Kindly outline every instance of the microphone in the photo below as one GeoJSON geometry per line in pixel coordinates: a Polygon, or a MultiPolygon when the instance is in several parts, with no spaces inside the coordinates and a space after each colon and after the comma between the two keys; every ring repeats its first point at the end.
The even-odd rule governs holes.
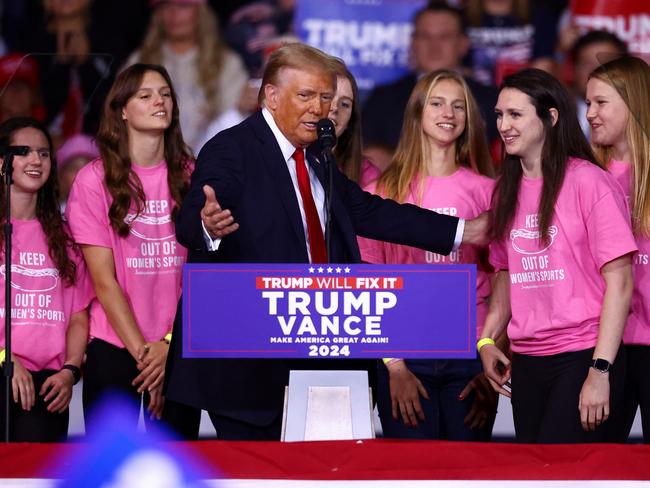
{"type": "Polygon", "coordinates": [[[323,118],[317,122],[317,135],[319,144],[324,154],[330,154],[332,149],[336,144],[336,135],[334,126],[331,120],[327,118],[323,118]]]}
{"type": "Polygon", "coordinates": [[[4,146],[0,147],[0,157],[4,157],[9,155],[18,156],[25,156],[29,154],[30,150],[30,146],[13,146],[4,146]]]}

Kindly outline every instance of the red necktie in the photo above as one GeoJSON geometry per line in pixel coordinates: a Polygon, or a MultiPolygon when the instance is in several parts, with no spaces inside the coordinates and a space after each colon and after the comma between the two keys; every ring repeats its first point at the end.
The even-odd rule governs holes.
{"type": "Polygon", "coordinates": [[[300,191],[307,224],[307,232],[312,263],[327,263],[327,253],[321,225],[316,207],[311,190],[310,182],[307,168],[305,163],[303,149],[297,149],[293,155],[296,165],[296,170],[299,189],[300,191]]]}

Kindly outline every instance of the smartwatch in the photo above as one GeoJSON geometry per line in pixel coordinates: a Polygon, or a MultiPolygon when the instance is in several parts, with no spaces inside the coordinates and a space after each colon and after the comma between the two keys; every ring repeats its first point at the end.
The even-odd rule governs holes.
{"type": "Polygon", "coordinates": [[[69,370],[73,374],[74,382],[75,385],[80,381],[81,377],[81,372],[80,368],[74,365],[70,364],[64,364],[62,368],[61,367],[61,371],[65,370],[69,370]]]}
{"type": "Polygon", "coordinates": [[[596,358],[592,360],[592,362],[591,367],[600,372],[601,373],[608,373],[611,367],[611,363],[608,361],[604,359],[600,358],[596,358]]]}

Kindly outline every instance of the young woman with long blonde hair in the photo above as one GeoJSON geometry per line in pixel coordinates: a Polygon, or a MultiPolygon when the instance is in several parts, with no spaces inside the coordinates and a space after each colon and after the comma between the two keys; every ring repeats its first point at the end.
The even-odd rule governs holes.
{"type": "MultiPolygon", "coordinates": [[[[492,170],[483,121],[476,103],[464,79],[452,70],[436,70],[418,80],[407,104],[402,134],[392,163],[378,181],[369,185],[368,190],[403,203],[409,203],[463,218],[474,218],[489,209],[493,183],[490,177],[492,170]]],[[[389,437],[459,440],[489,440],[496,409],[496,396],[483,375],[480,360],[420,360],[387,358],[378,367],[378,407],[384,434],[389,437]]],[[[487,310],[487,300],[490,294],[489,271],[485,265],[485,249],[464,245],[447,257],[406,246],[359,239],[363,261],[378,264],[416,264],[477,263],[477,326],[480,334],[487,310]]]]}
{"type": "Polygon", "coordinates": [[[591,141],[598,159],[613,174],[624,189],[630,205],[633,227],[639,251],[634,260],[634,289],[630,313],[624,334],[627,358],[624,404],[625,421],[624,436],[629,434],[637,409],[641,409],[644,443],[650,443],[650,380],[647,374],[650,363],[650,135],[650,66],[642,59],[630,55],[603,64],[591,73],[587,86],[586,100],[588,107],[587,116],[591,129],[591,141]]]}

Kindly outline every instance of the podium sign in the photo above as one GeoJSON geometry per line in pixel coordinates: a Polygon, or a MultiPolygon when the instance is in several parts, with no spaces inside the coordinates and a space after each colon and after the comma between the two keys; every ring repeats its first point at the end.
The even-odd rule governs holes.
{"type": "Polygon", "coordinates": [[[476,273],[474,265],[345,265],[273,264],[185,264],[183,275],[183,356],[187,358],[375,358],[390,357],[413,358],[475,358],[476,322],[476,273]]]}

